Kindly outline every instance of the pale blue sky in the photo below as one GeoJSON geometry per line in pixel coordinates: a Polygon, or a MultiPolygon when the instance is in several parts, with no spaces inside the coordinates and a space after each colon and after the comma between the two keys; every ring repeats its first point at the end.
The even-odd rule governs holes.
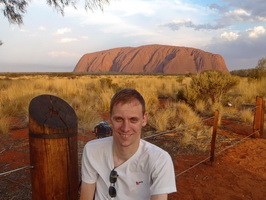
{"type": "Polygon", "coordinates": [[[54,9],[45,4],[46,0],[34,0],[30,3],[24,18],[24,24],[20,26],[9,24],[8,20],[1,13],[0,30],[0,40],[4,43],[0,48],[0,72],[71,72],[83,54],[119,47],[130,46],[134,47],[151,44],[158,44],[191,47],[218,54],[223,56],[229,70],[252,68],[256,66],[260,58],[266,58],[266,4],[264,0],[171,0],[114,0],[108,5],[104,5],[104,11],[85,11],[81,0],[77,10],[70,8],[66,8],[64,17],[54,9]]]}

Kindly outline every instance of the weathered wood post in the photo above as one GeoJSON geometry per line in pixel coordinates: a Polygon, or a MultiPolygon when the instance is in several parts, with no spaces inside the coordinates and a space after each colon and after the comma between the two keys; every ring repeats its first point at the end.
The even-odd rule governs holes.
{"type": "Polygon", "coordinates": [[[265,106],[265,102],[262,97],[256,97],[256,108],[254,116],[253,128],[253,132],[257,132],[255,133],[255,137],[259,137],[266,138],[266,135],[264,133],[264,118],[265,106]]]}
{"type": "Polygon", "coordinates": [[[29,134],[30,156],[30,161],[32,166],[31,173],[32,194],[33,200],[74,200],[78,199],[78,164],[77,141],[77,117],[74,110],[63,100],[55,96],[49,95],[41,95],[32,99],[29,106],[29,134]]]}
{"type": "Polygon", "coordinates": [[[217,109],[215,112],[214,119],[213,130],[211,144],[210,160],[212,164],[214,162],[215,150],[216,137],[217,133],[218,124],[219,118],[219,112],[217,109]]]}

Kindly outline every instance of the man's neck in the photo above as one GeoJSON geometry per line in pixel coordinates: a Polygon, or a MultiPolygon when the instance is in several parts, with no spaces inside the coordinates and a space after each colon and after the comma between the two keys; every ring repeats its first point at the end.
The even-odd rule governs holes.
{"type": "Polygon", "coordinates": [[[138,146],[134,148],[128,147],[130,146],[126,147],[117,147],[114,143],[113,148],[113,155],[114,167],[116,168],[121,165],[134,155],[137,151],[138,150],[138,146]]]}

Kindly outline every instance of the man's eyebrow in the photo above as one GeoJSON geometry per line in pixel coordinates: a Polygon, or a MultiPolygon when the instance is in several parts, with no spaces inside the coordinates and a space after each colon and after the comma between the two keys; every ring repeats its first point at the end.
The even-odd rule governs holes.
{"type": "Polygon", "coordinates": [[[139,117],[137,116],[134,116],[130,117],[130,119],[139,119],[139,117]]]}
{"type": "Polygon", "coordinates": [[[123,118],[120,116],[115,115],[113,116],[111,117],[113,118],[123,118]]]}

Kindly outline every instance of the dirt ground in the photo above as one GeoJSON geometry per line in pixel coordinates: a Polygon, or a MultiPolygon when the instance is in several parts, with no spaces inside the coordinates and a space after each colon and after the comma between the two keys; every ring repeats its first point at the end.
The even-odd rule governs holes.
{"type": "MultiPolygon", "coordinates": [[[[183,199],[184,200],[238,200],[242,199],[249,200],[261,200],[266,199],[266,139],[256,138],[248,138],[237,145],[224,151],[216,156],[214,164],[211,164],[208,158],[205,162],[201,162],[209,156],[203,155],[180,155],[173,157],[177,179],[177,192],[169,195],[169,200],[183,199]]],[[[18,123],[11,131],[8,135],[0,135],[0,173],[26,166],[29,166],[29,145],[28,130],[26,125],[22,123],[18,123]]],[[[19,171],[0,176],[0,200],[31,200],[30,169],[24,169],[19,171]]],[[[242,125],[238,125],[229,121],[224,122],[230,129],[218,131],[218,134],[230,134],[235,137],[243,138],[250,133],[250,129],[242,125]]],[[[92,134],[83,134],[78,137],[79,151],[79,155],[81,155],[82,148],[87,141],[93,139],[92,134]]]]}

